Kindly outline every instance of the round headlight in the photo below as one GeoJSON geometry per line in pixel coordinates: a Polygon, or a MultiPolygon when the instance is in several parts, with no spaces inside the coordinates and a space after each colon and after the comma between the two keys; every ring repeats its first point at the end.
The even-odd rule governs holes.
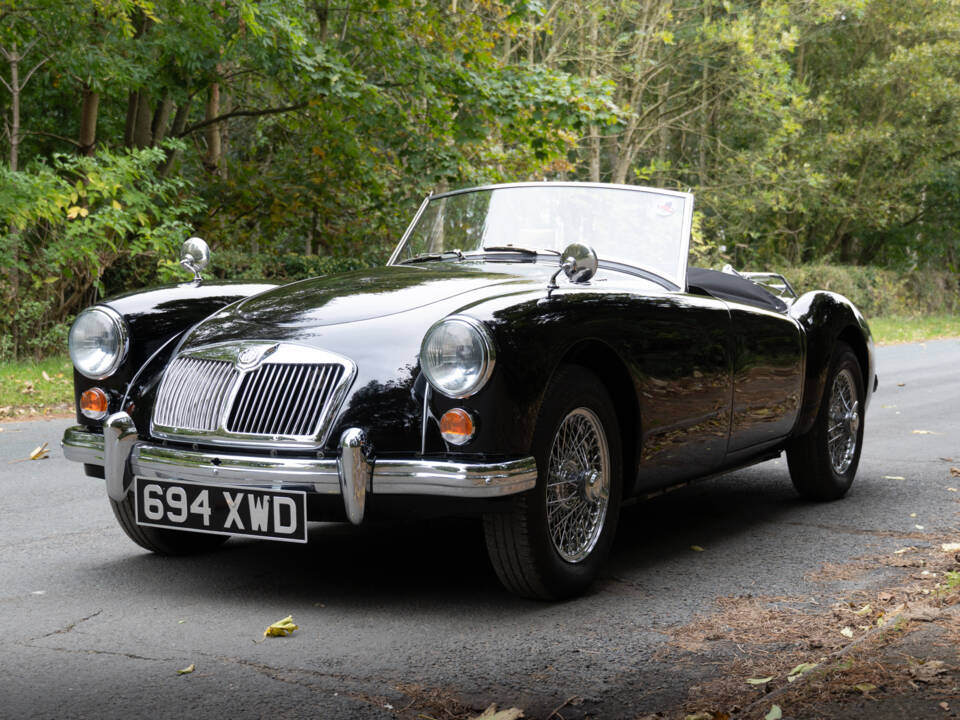
{"type": "Polygon", "coordinates": [[[97,380],[105,378],[115,372],[123,360],[127,350],[127,329],[123,318],[109,307],[97,306],[83,311],[78,315],[71,328],[69,335],[69,350],[72,362],[78,371],[86,377],[97,380]]]}
{"type": "Polygon", "coordinates": [[[487,328],[477,320],[466,316],[451,316],[434,325],[427,333],[422,343],[420,357],[422,369],[427,379],[436,390],[451,398],[463,398],[473,395],[483,387],[492,372],[495,360],[495,350],[493,340],[487,328]]]}

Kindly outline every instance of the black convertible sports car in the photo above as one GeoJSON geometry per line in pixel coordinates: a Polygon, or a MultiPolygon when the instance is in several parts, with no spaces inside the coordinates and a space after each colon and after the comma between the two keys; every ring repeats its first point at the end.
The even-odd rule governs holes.
{"type": "Polygon", "coordinates": [[[79,423],[63,435],[64,454],[104,481],[118,523],[133,541],[155,553],[180,554],[212,549],[232,535],[307,543],[307,521],[351,521],[411,514],[482,514],[490,560],[505,587],[524,596],[558,599],[585,591],[609,551],[622,501],[786,453],[793,484],[807,498],[830,501],[846,494],[858,467],[867,404],[876,384],[871,334],[862,315],[846,298],[825,291],[797,295],[782,276],[687,268],[693,199],[689,194],[629,186],[565,183],[496,185],[432,196],[424,201],[386,267],[276,285],[202,282],[209,251],[197,238],[184,244],[183,263],[195,272],[194,282],[110,298],[80,313],[70,332],[79,423]]]}

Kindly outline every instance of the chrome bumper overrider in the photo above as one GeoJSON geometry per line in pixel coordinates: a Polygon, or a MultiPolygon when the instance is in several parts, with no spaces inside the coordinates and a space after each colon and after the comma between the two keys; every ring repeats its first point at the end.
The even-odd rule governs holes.
{"type": "Polygon", "coordinates": [[[80,426],[66,429],[61,443],[65,457],[70,460],[104,467],[108,496],[119,503],[125,498],[129,488],[124,483],[128,461],[132,475],[152,479],[172,479],[214,484],[309,488],[315,493],[342,495],[348,519],[355,524],[362,522],[367,493],[387,495],[411,494],[471,498],[491,498],[523,492],[534,487],[537,475],[535,458],[529,457],[497,463],[465,463],[424,459],[374,458],[363,431],[352,427],[341,435],[339,456],[335,458],[301,458],[235,454],[165,447],[138,440],[136,429],[127,413],[118,413],[105,420],[103,436],[80,426]]]}

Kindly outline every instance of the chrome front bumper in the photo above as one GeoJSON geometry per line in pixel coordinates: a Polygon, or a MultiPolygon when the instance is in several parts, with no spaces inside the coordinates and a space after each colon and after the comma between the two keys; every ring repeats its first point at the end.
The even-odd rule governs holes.
{"type": "Polygon", "coordinates": [[[341,495],[348,519],[355,524],[362,522],[367,493],[378,495],[426,495],[471,498],[492,498],[523,492],[535,486],[537,474],[535,458],[529,457],[497,463],[465,463],[424,459],[374,458],[363,432],[352,427],[341,435],[339,456],[335,458],[302,458],[244,455],[165,447],[139,440],[133,422],[126,413],[116,413],[105,420],[103,435],[91,432],[82,426],[72,426],[65,431],[61,444],[65,457],[70,460],[104,467],[108,497],[119,503],[129,491],[125,481],[128,462],[131,475],[151,479],[169,479],[211,484],[247,485],[261,487],[307,487],[320,494],[341,495]]]}

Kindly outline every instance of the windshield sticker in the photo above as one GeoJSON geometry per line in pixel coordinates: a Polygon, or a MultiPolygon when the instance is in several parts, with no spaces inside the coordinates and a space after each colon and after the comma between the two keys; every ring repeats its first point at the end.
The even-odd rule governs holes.
{"type": "Polygon", "coordinates": [[[656,205],[657,215],[664,217],[668,217],[673,215],[675,211],[672,200],[666,200],[656,205]]]}

